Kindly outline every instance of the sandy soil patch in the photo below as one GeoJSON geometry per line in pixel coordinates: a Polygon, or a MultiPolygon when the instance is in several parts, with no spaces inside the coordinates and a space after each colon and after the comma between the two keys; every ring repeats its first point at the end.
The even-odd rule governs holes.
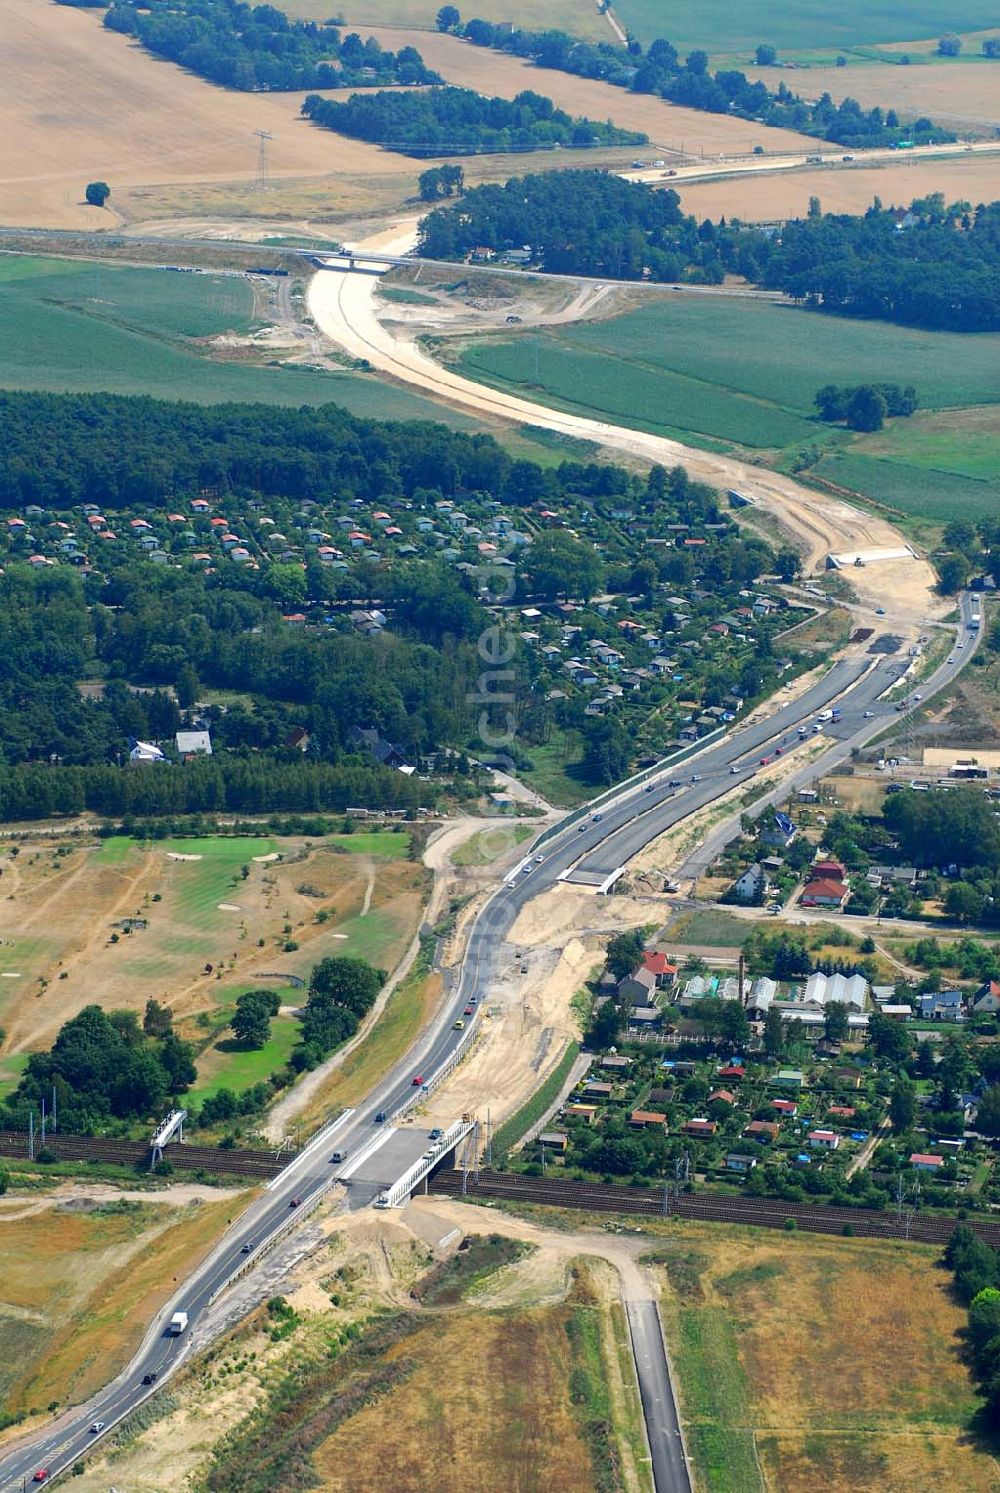
{"type": "MultiPolygon", "coordinates": [[[[102,28],[102,13],[24,0],[5,0],[4,45],[0,55],[0,119],[5,149],[0,175],[0,222],[110,230],[115,224],[115,213],[86,207],[82,202],[85,183],[104,178],[112,187],[111,207],[127,188],[158,183],[241,181],[247,208],[253,205],[258,143],[254,130],[267,129],[274,135],[268,147],[270,174],[276,179],[340,172],[379,175],[401,172],[401,158],[312,127],[298,116],[303,94],[248,94],[218,88],[171,64],[157,60],[127,39],[102,28]]],[[[336,182],[330,182],[329,197],[336,198],[336,182]]]]}
{"type": "Polygon", "coordinates": [[[704,154],[749,155],[757,143],[770,152],[798,152],[815,147],[811,138],[790,130],[757,126],[740,120],[672,105],[655,97],[636,95],[601,82],[578,78],[555,70],[540,68],[516,58],[474,46],[450,35],[386,28],[371,31],[384,47],[395,50],[404,45],[417,46],[427,63],[448,82],[492,96],[511,98],[527,89],[543,94],[567,112],[648,134],[652,145],[635,149],[640,152],[655,149],[694,156],[704,154]]]}
{"type": "Polygon", "coordinates": [[[194,853],[189,854],[174,852],[167,852],[167,859],[182,862],[195,862],[203,859],[203,855],[194,853]]]}
{"type": "Polygon", "coordinates": [[[941,190],[949,201],[968,200],[975,203],[993,200],[997,194],[1000,171],[996,157],[983,155],[932,160],[913,157],[872,165],[765,173],[678,185],[684,210],[698,217],[736,216],[746,221],[774,221],[807,214],[810,196],[818,196],[825,212],[858,214],[865,212],[877,195],[885,206],[908,205],[913,199],[941,190]]]}
{"type": "Polygon", "coordinates": [[[578,939],[570,939],[562,950],[542,950],[532,960],[533,975],[522,977],[512,969],[502,972],[493,984],[488,1004],[480,1020],[480,1034],[464,1062],[430,1095],[425,1112],[430,1124],[450,1123],[458,1113],[475,1112],[485,1119],[488,1110],[495,1123],[518,1108],[543,1081],[559,1060],[569,1042],[579,1037],[579,1026],[570,1007],[571,1000],[601,957],[596,946],[589,949],[578,939]]]}

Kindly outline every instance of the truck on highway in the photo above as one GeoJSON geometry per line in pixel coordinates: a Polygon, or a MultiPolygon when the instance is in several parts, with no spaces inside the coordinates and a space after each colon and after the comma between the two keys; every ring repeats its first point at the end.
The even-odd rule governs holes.
{"type": "Polygon", "coordinates": [[[827,709],[817,713],[816,720],[819,722],[826,722],[834,719],[834,713],[832,709],[827,709]]]}
{"type": "Polygon", "coordinates": [[[969,616],[967,622],[967,630],[974,632],[979,630],[981,623],[981,603],[979,597],[974,595],[970,600],[970,607],[969,616]]]}
{"type": "Polygon", "coordinates": [[[841,707],[833,707],[830,713],[832,721],[840,721],[842,712],[841,707]]]}
{"type": "Polygon", "coordinates": [[[170,1320],[169,1329],[169,1333],[175,1336],[179,1336],[187,1329],[189,1321],[188,1313],[182,1311],[178,1311],[173,1314],[170,1320]]]}

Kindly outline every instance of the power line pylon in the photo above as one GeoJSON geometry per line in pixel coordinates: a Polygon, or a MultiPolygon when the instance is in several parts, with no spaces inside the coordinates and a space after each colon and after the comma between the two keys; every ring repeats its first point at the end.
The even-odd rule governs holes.
{"type": "Polygon", "coordinates": [[[265,129],[260,129],[253,131],[259,141],[257,168],[257,175],[255,185],[258,191],[266,191],[269,184],[267,154],[266,148],[267,142],[273,140],[273,134],[265,129]]]}

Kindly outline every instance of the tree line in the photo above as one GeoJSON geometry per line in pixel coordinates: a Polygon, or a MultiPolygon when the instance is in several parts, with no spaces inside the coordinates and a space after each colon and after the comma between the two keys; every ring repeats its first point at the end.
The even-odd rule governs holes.
{"type": "MultiPolygon", "coordinates": [[[[1000,201],[974,208],[963,202],[946,205],[941,193],[914,200],[908,210],[885,209],[878,198],[863,216],[811,213],[786,223],[775,236],[738,221],[700,222],[681,212],[679,196],[673,190],[657,191],[596,171],[576,171],[511,179],[505,186],[488,184],[468,190],[458,207],[436,207],[421,223],[420,251],[434,257],[463,258],[477,245],[500,251],[530,243],[534,261],[548,272],[598,275],[611,278],[718,283],[732,273],[771,289],[779,289],[821,311],[875,318],[932,329],[966,332],[1000,329],[1000,201]]],[[[905,413],[913,391],[888,385],[875,390],[890,412],[905,413]]]]}
{"type": "Polygon", "coordinates": [[[386,50],[372,37],[364,41],[356,32],[343,36],[338,26],[310,21],[290,21],[281,10],[270,4],[252,6],[236,0],[145,0],[141,7],[132,0],[113,0],[103,19],[106,28],[135,38],[154,55],[168,59],[213,82],[244,91],[284,91],[318,87],[337,88],[375,83],[422,84],[440,82],[413,47],[403,47],[397,54],[386,50]]]}
{"type": "Polygon", "coordinates": [[[968,332],[1000,329],[1000,201],[974,207],[964,201],[947,205],[941,193],[913,201],[907,214],[884,208],[878,199],[863,216],[827,214],[786,223],[779,237],[758,260],[761,282],[830,312],[881,319],[924,328],[968,332]]]}
{"type": "Polygon", "coordinates": [[[586,148],[595,146],[640,145],[648,143],[647,135],[618,128],[611,123],[573,117],[539,94],[526,90],[511,100],[483,96],[466,88],[445,87],[416,92],[381,92],[355,95],[340,103],[310,93],[302,103],[302,115],[325,128],[419,158],[432,156],[519,152],[560,147],[586,148]]]}
{"type": "Polygon", "coordinates": [[[903,126],[894,110],[877,107],[865,110],[851,97],[836,104],[828,93],[811,103],[794,94],[783,82],[773,91],[762,82],[752,82],[740,70],[726,69],[710,73],[710,55],[698,48],[683,58],[670,42],[659,37],[646,49],[632,36],[625,50],[607,43],[587,43],[555,28],[538,33],[474,18],[463,24],[457,10],[449,5],[442,29],[461,36],[474,45],[499,51],[577,76],[595,79],[642,94],[655,94],[677,104],[708,112],[733,115],[760,124],[791,129],[849,147],[866,148],[896,144],[905,139],[915,144],[949,141],[956,138],[924,116],[903,126]]]}

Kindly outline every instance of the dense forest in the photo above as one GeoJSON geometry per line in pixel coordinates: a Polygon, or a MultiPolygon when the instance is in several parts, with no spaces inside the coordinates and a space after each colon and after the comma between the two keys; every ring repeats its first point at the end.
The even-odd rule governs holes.
{"type": "Polygon", "coordinates": [[[885,209],[878,199],[863,216],[823,214],[818,208],[806,218],[788,222],[773,236],[736,220],[700,223],[682,213],[676,191],[657,191],[596,171],[566,171],[556,175],[532,176],[470,189],[457,207],[438,207],[421,222],[421,251],[434,257],[461,258],[480,245],[499,252],[530,243],[535,263],[548,272],[607,276],[611,278],[720,283],[728,272],[807,301],[822,311],[882,319],[925,328],[968,332],[1000,329],[1000,202],[974,208],[967,203],[946,204],[941,193],[914,200],[908,210],[885,209]]]}
{"type": "Polygon", "coordinates": [[[285,91],[319,87],[336,88],[378,83],[423,84],[441,81],[424,64],[420,54],[410,46],[395,53],[385,50],[372,37],[364,41],[355,32],[343,36],[336,26],[310,21],[290,21],[282,11],[271,5],[250,6],[237,0],[145,0],[141,8],[129,0],[114,0],[103,19],[107,28],[137,38],[148,50],[218,84],[245,91],[285,91]]]}
{"type": "Polygon", "coordinates": [[[547,272],[606,276],[621,279],[639,279],[647,272],[654,280],[671,281],[682,277],[718,283],[738,256],[740,234],[703,228],[681,212],[678,195],[674,191],[652,192],[647,188],[601,172],[567,171],[511,179],[504,185],[490,184],[468,190],[458,208],[438,208],[421,222],[420,252],[436,258],[464,257],[475,246],[501,251],[530,244],[535,261],[547,272]]]}
{"type": "Polygon", "coordinates": [[[547,98],[526,90],[512,100],[485,97],[469,89],[446,87],[417,92],[388,91],[353,95],[341,104],[311,93],[302,104],[303,115],[325,128],[417,157],[482,153],[504,153],[568,147],[648,144],[648,136],[584,118],[573,118],[547,98]]]}
{"type": "Polygon", "coordinates": [[[925,328],[967,332],[1000,330],[1000,201],[974,208],[966,202],[947,205],[941,194],[915,200],[905,216],[876,204],[862,216],[822,215],[788,223],[763,257],[761,280],[766,285],[811,301],[826,311],[882,319],[925,328]]]}
{"type": "Polygon", "coordinates": [[[709,55],[698,49],[682,60],[673,44],[657,38],[644,53],[639,42],[631,37],[626,51],[609,43],[589,44],[558,30],[532,32],[475,19],[453,28],[474,45],[491,48],[581,77],[597,79],[639,93],[656,94],[676,104],[709,112],[732,115],[765,125],[784,127],[853,148],[893,145],[905,139],[913,143],[939,142],[956,138],[924,117],[903,126],[892,109],[864,109],[850,97],[836,105],[828,93],[809,103],[791,92],[783,82],[774,92],[761,82],[751,82],[741,71],[730,69],[709,73],[709,55]]]}

